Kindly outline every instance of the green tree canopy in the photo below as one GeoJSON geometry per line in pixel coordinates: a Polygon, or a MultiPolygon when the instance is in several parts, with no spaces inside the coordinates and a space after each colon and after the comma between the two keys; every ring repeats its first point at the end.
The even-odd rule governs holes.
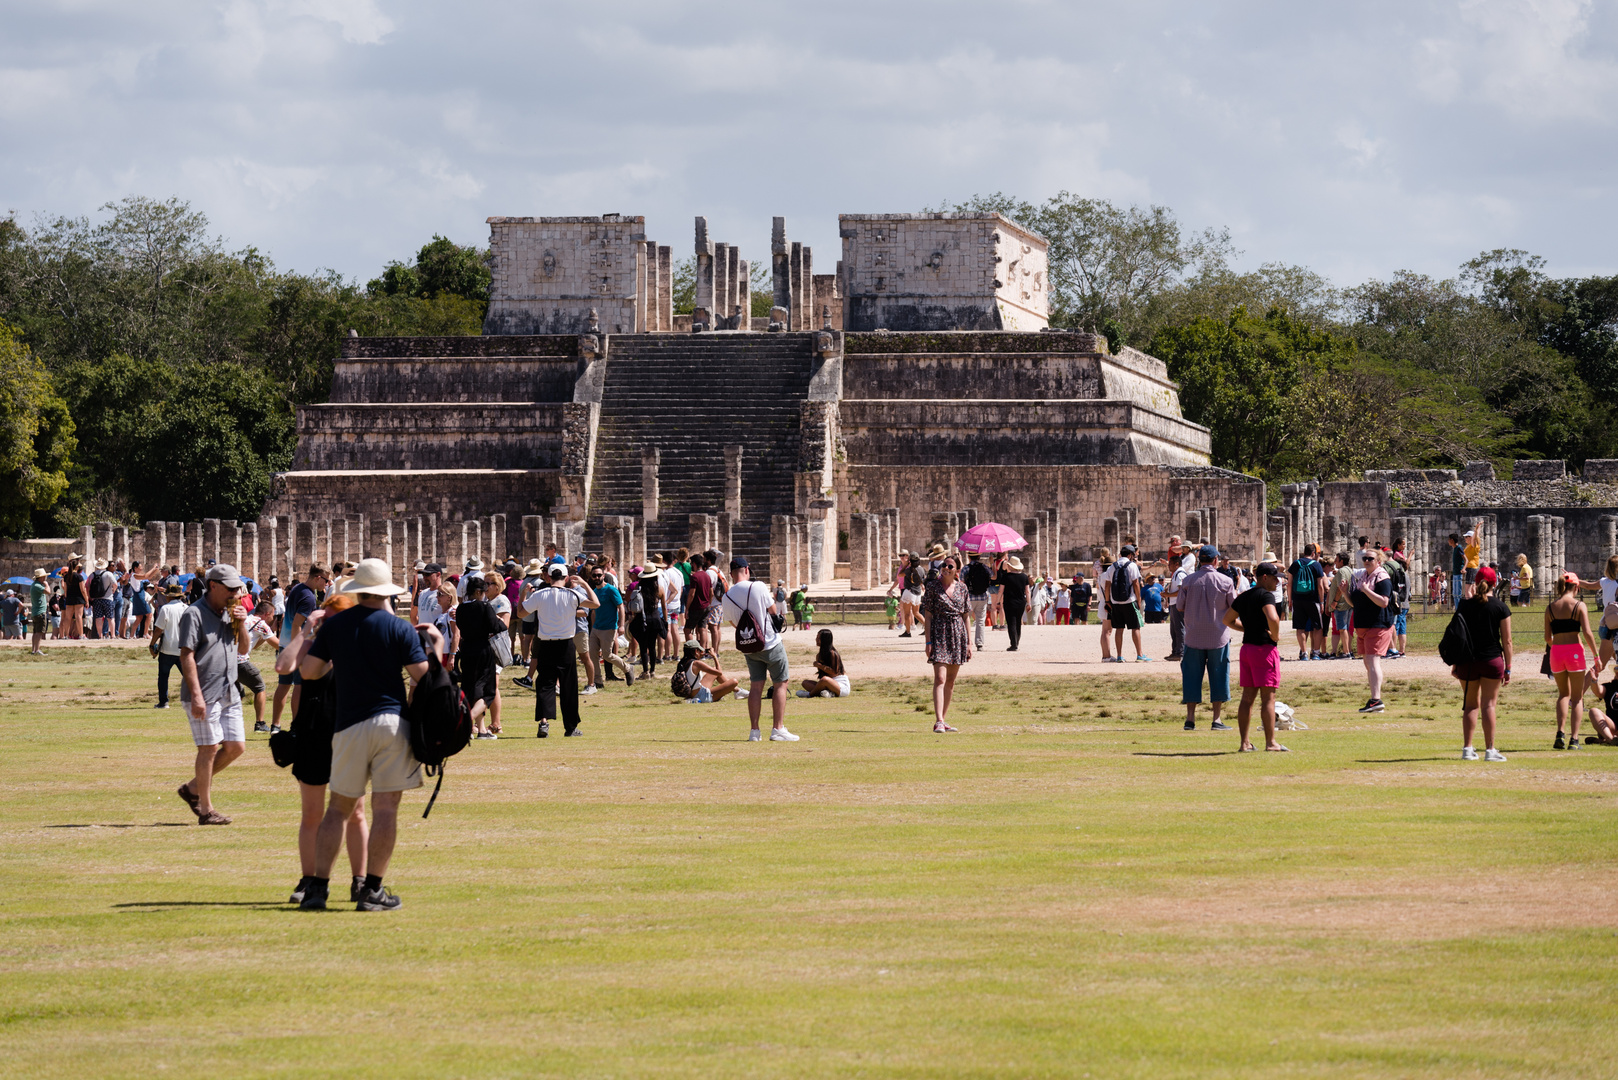
{"type": "Polygon", "coordinates": [[[13,536],[27,531],[33,514],[53,506],[68,488],[67,468],[75,448],[74,429],[65,401],[53,390],[48,371],[10,326],[0,321],[0,531],[13,536]]]}

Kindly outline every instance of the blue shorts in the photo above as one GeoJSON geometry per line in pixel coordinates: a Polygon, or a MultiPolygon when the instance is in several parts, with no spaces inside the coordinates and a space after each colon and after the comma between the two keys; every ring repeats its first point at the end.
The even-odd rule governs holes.
{"type": "Polygon", "coordinates": [[[1600,640],[1613,640],[1618,634],[1618,630],[1610,629],[1601,622],[1598,622],[1598,634],[1600,640]]]}
{"type": "Polygon", "coordinates": [[[1394,631],[1397,636],[1403,636],[1407,634],[1407,624],[1408,610],[1401,610],[1396,616],[1395,620],[1394,631]]]}
{"type": "Polygon", "coordinates": [[[1229,644],[1216,649],[1200,649],[1185,645],[1181,662],[1182,674],[1182,704],[1200,704],[1202,700],[1202,684],[1205,671],[1209,684],[1209,699],[1214,702],[1224,702],[1230,700],[1229,685],[1229,644]]]}
{"type": "Polygon", "coordinates": [[[1348,632],[1352,611],[1337,611],[1332,613],[1332,624],[1335,631],[1348,632]]]}

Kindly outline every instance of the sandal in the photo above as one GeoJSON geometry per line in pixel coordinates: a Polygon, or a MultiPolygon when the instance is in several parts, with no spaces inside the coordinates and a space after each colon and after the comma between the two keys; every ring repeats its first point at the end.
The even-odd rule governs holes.
{"type": "Polygon", "coordinates": [[[934,733],[943,733],[958,732],[959,729],[950,725],[945,722],[940,721],[935,723],[935,725],[933,729],[934,733]]]}
{"type": "Polygon", "coordinates": [[[193,813],[200,815],[199,806],[199,798],[195,793],[190,790],[190,783],[188,782],[179,787],[176,792],[179,797],[189,806],[193,813]]]}
{"type": "Polygon", "coordinates": [[[232,819],[220,813],[216,810],[211,810],[203,814],[198,814],[198,823],[201,825],[231,825],[232,819]]]}

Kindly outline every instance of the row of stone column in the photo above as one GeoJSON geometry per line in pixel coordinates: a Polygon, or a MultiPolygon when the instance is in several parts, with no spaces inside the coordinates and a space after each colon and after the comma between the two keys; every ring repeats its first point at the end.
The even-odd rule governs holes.
{"type": "Polygon", "coordinates": [[[660,246],[654,241],[643,241],[637,262],[639,310],[637,317],[639,332],[673,332],[672,292],[672,252],[669,246],[660,246]]]}
{"type": "Polygon", "coordinates": [[[1309,544],[1322,545],[1323,525],[1323,501],[1319,483],[1314,481],[1281,486],[1283,505],[1280,512],[1287,515],[1287,548],[1275,548],[1277,556],[1289,562],[1301,555],[1303,547],[1309,544]]]}
{"type": "Polygon", "coordinates": [[[779,580],[785,580],[789,589],[800,585],[811,585],[820,583],[826,537],[827,523],[826,519],[799,515],[774,515],[771,522],[769,575],[779,580]]]}
{"type": "Polygon", "coordinates": [[[693,320],[693,330],[750,330],[751,293],[749,262],[739,257],[739,248],[729,244],[709,240],[706,217],[695,218],[696,275],[693,320]]]}
{"type": "Polygon", "coordinates": [[[1566,569],[1566,551],[1565,518],[1553,515],[1532,515],[1527,518],[1527,555],[1534,572],[1536,591],[1552,592],[1555,581],[1566,569]]]}
{"type": "Polygon", "coordinates": [[[891,580],[895,564],[899,557],[899,508],[889,508],[877,513],[851,513],[848,544],[850,555],[850,588],[857,590],[881,587],[891,580]]]}
{"type": "Polygon", "coordinates": [[[809,331],[817,328],[814,319],[814,306],[815,302],[811,248],[798,242],[787,243],[784,217],[774,217],[772,227],[772,281],[774,293],[773,307],[785,313],[783,329],[790,331],[809,331]]]}

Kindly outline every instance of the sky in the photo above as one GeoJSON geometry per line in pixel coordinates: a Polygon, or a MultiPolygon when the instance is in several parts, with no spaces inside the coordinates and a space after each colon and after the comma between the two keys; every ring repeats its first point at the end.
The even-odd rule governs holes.
{"type": "Polygon", "coordinates": [[[644,214],[648,237],[689,255],[695,214],[750,259],[768,259],[771,217],[786,216],[788,237],[813,246],[816,271],[830,272],[839,254],[836,214],[914,211],[998,190],[1037,202],[1058,192],[1171,208],[1187,228],[1228,227],[1245,269],[1270,261],[1311,267],[1342,286],[1408,269],[1446,277],[1481,250],[1515,246],[1543,256],[1555,277],[1618,272],[1618,3],[1583,0],[1360,0],[1346,4],[1146,0],[1115,2],[824,0],[806,2],[434,3],[381,0],[230,0],[218,3],[0,1],[0,214],[89,216],[127,194],[188,199],[232,248],[254,245],[286,270],[332,269],[363,281],[437,234],[485,246],[489,215],[644,214]]]}

